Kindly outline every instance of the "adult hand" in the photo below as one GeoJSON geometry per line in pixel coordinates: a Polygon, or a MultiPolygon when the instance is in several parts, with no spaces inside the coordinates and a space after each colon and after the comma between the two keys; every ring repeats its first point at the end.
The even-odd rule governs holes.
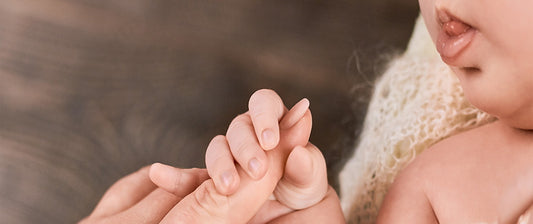
{"type": "Polygon", "coordinates": [[[309,142],[312,120],[308,100],[304,99],[299,102],[288,112],[279,95],[271,90],[264,89],[254,92],[249,101],[249,111],[236,117],[231,123],[226,134],[227,144],[220,147],[208,147],[206,154],[206,163],[209,175],[213,178],[218,191],[225,194],[233,194],[239,185],[239,177],[234,165],[236,161],[252,179],[261,179],[270,165],[265,162],[266,153],[274,148],[290,153],[284,169],[283,177],[277,186],[274,193],[279,202],[292,209],[302,209],[315,204],[325,196],[328,188],[326,163],[319,149],[309,142]],[[307,123],[300,127],[293,127],[300,122],[307,123]]]}
{"type": "MultiPolygon", "coordinates": [[[[253,216],[252,223],[295,221],[311,223],[322,223],[326,222],[343,223],[344,219],[337,196],[332,187],[328,188],[325,161],[320,152],[316,147],[308,142],[311,125],[311,113],[307,110],[309,103],[305,100],[299,103],[288,113],[280,99],[275,92],[268,90],[262,90],[254,93],[250,101],[250,112],[246,113],[235,118],[228,129],[227,136],[218,136],[213,139],[208,148],[206,155],[206,161],[209,173],[213,180],[209,180],[208,184],[200,186],[194,194],[203,196],[195,196],[196,201],[186,205],[185,200],[179,203],[183,205],[180,209],[172,210],[178,215],[167,220],[177,221],[187,217],[197,217],[199,213],[206,213],[218,217],[219,223],[243,223],[253,216]],[[256,133],[265,133],[264,126],[270,131],[274,130],[275,149],[265,152],[256,137],[256,133]],[[203,198],[208,195],[212,206],[198,206],[199,198],[203,198]],[[278,200],[266,200],[266,196],[272,193],[273,185],[275,188],[274,194],[278,200]],[[191,214],[187,215],[186,208],[191,205],[201,209],[192,209],[191,214]],[[256,169],[251,165],[253,160],[259,161],[260,169],[256,169]],[[283,172],[283,177],[278,184],[279,177],[274,177],[283,172]],[[240,165],[234,165],[234,157],[240,165]],[[283,116],[283,119],[278,127],[278,122],[283,116]],[[263,105],[263,110],[257,107],[263,105]],[[278,172],[274,175],[268,174],[274,172],[278,172]],[[231,216],[238,214],[237,218],[231,216]],[[216,210],[217,212],[205,212],[216,210]]],[[[164,178],[153,178],[154,182],[161,187],[172,191],[173,181],[171,172],[163,172],[169,175],[164,178]]],[[[167,167],[169,171],[173,168],[167,167]]]]}
{"type": "Polygon", "coordinates": [[[157,187],[149,178],[149,167],[145,167],[121,179],[108,189],[92,213],[87,217],[79,222],[80,224],[101,223],[159,223],[168,212],[185,196],[197,188],[203,182],[209,178],[205,169],[177,169],[173,170],[173,178],[176,182],[175,188],[180,190],[171,191],[172,193],[157,187]]]}
{"type": "MultiPolygon", "coordinates": [[[[212,179],[207,180],[192,193],[178,203],[168,214],[161,223],[241,223],[345,223],[338,197],[333,188],[329,187],[325,196],[322,200],[311,206],[301,210],[293,210],[282,204],[276,200],[266,200],[261,195],[262,189],[255,188],[250,186],[249,178],[244,177],[241,186],[237,192],[240,196],[233,197],[222,194],[216,190],[212,179]],[[260,204],[260,210],[256,209],[260,204]]],[[[151,173],[152,179],[162,187],[170,192],[180,193],[179,189],[175,187],[180,181],[179,169],[161,164],[154,164],[151,173]]],[[[240,173],[245,174],[241,169],[240,173]]]]}
{"type": "MultiPolygon", "coordinates": [[[[296,145],[306,145],[311,129],[311,115],[309,111],[306,111],[302,119],[298,120],[291,128],[285,129],[282,131],[297,137],[296,139],[305,139],[305,141],[282,141],[275,150],[266,151],[264,163],[268,168],[262,178],[258,179],[253,179],[239,166],[236,167],[237,176],[240,177],[240,183],[236,192],[230,195],[219,193],[216,188],[213,179],[209,179],[202,184],[192,193],[187,196],[176,205],[162,221],[162,223],[245,223],[252,219],[273,192],[282,176],[284,171],[285,163],[290,152],[296,145]]],[[[208,148],[218,149],[222,152],[230,152],[229,144],[224,136],[217,136],[211,142],[208,148]]],[[[159,183],[155,177],[153,181],[164,188],[165,184],[159,183]]],[[[174,180],[165,183],[171,186],[174,180]]],[[[168,178],[173,178],[170,174],[168,178]]],[[[245,118],[242,122],[246,122],[245,118]]],[[[167,178],[161,178],[167,180],[167,178]]]]}

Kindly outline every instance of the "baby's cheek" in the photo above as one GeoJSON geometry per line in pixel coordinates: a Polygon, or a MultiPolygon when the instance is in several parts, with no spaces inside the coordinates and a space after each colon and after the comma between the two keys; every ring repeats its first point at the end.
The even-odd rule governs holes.
{"type": "Polygon", "coordinates": [[[421,13],[424,19],[425,24],[427,29],[430,34],[433,41],[434,42],[436,41],[438,33],[438,24],[436,23],[435,16],[435,12],[434,8],[435,0],[419,0],[420,10],[421,8],[421,13]]]}

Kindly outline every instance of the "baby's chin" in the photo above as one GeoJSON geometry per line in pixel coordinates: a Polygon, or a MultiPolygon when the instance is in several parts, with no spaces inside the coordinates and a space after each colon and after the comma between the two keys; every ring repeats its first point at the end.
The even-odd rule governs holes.
{"type": "Polygon", "coordinates": [[[480,110],[485,112],[496,118],[506,125],[513,128],[517,129],[528,130],[533,130],[533,117],[530,115],[533,114],[533,105],[528,107],[524,106],[520,106],[519,102],[504,98],[500,98],[496,96],[495,92],[491,92],[484,94],[476,94],[471,91],[465,90],[465,97],[472,105],[480,110]]]}
{"type": "MultiPolygon", "coordinates": [[[[491,75],[485,70],[477,68],[466,68],[450,67],[459,80],[466,99],[469,103],[478,109],[499,119],[506,118],[510,126],[524,128],[522,124],[524,121],[516,122],[518,112],[522,111],[523,100],[519,100],[520,97],[515,96],[517,92],[510,90],[488,78],[491,75]]],[[[533,129],[533,121],[526,125],[532,129],[533,129]]]]}
{"type": "Polygon", "coordinates": [[[500,116],[502,117],[495,116],[502,122],[508,126],[513,128],[518,129],[529,131],[533,131],[533,120],[531,116],[523,115],[517,115],[513,116],[507,117],[500,116]]]}

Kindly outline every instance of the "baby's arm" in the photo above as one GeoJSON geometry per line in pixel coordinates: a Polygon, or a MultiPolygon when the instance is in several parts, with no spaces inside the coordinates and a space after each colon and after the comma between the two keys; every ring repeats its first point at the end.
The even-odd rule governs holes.
{"type": "Polygon", "coordinates": [[[438,223],[431,205],[427,197],[424,188],[425,181],[427,173],[423,173],[424,169],[423,161],[418,158],[415,160],[403,170],[398,175],[394,181],[387,194],[380,209],[377,221],[378,224],[397,223],[408,223],[412,224],[421,223],[438,223]]]}

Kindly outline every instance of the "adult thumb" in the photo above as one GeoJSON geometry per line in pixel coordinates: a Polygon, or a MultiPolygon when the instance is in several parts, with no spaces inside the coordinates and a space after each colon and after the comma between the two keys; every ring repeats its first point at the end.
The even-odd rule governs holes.
{"type": "Polygon", "coordinates": [[[283,178],[280,181],[274,192],[274,195],[278,201],[290,208],[297,210],[309,207],[317,203],[322,200],[328,191],[327,170],[325,160],[319,149],[310,143],[306,147],[298,146],[293,149],[287,160],[283,178]]]}
{"type": "Polygon", "coordinates": [[[195,190],[180,201],[166,216],[160,223],[247,223],[259,210],[273,192],[283,173],[283,167],[287,157],[288,150],[281,150],[266,151],[269,164],[269,168],[263,178],[256,180],[251,179],[241,167],[237,165],[237,171],[241,178],[238,190],[233,195],[225,195],[218,192],[212,179],[206,180],[195,190]]]}
{"type": "Polygon", "coordinates": [[[240,176],[242,177],[240,186],[236,193],[231,195],[225,195],[218,192],[212,179],[206,180],[193,192],[181,200],[166,216],[160,223],[211,223],[215,224],[224,223],[247,223],[259,210],[274,189],[281,175],[281,169],[278,174],[271,174],[271,168],[261,180],[253,180],[247,177],[245,172],[239,166],[238,171],[240,176]]]}
{"type": "Polygon", "coordinates": [[[312,124],[310,111],[307,109],[302,118],[292,125],[280,131],[294,137],[282,140],[274,150],[267,151],[268,170],[264,176],[258,180],[251,179],[243,169],[237,164],[237,171],[240,177],[240,182],[239,187],[235,193],[231,195],[224,195],[218,192],[212,179],[206,180],[192,193],[183,198],[165,217],[161,223],[235,223],[246,223],[254,217],[261,207],[268,199],[276,187],[283,175],[286,162],[293,148],[297,145],[304,145],[308,140],[312,124]]]}

